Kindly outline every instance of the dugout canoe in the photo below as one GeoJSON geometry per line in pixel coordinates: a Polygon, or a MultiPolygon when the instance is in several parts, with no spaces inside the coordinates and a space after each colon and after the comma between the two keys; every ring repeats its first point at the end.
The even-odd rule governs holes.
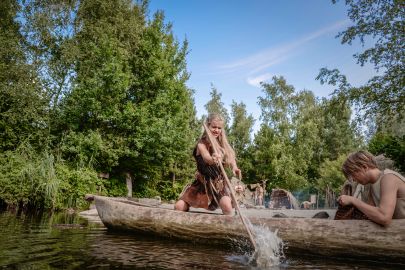
{"type": "MultiPolygon", "coordinates": [[[[261,225],[267,227],[272,231],[278,231],[278,235],[288,248],[287,253],[328,256],[346,258],[360,258],[370,260],[388,260],[392,263],[405,263],[405,220],[394,220],[387,228],[366,220],[343,220],[300,218],[283,218],[259,217],[248,216],[250,221],[253,225],[261,225]]],[[[100,219],[107,228],[114,230],[126,230],[157,235],[158,236],[182,239],[200,243],[215,244],[230,244],[240,241],[248,243],[248,236],[239,216],[227,216],[220,214],[210,214],[198,212],[182,212],[157,206],[143,205],[132,200],[112,198],[100,196],[93,196],[100,219]]]]}

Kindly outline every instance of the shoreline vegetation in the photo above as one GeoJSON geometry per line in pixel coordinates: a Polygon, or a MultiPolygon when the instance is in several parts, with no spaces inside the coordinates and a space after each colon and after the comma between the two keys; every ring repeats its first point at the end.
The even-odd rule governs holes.
{"type": "MultiPolygon", "coordinates": [[[[167,201],[176,199],[185,184],[193,180],[195,169],[192,153],[204,117],[197,117],[193,90],[185,84],[191,75],[187,69],[187,55],[191,52],[187,39],[179,40],[173,33],[173,24],[166,21],[163,10],[149,15],[148,1],[105,0],[43,1],[4,0],[0,6],[0,42],[2,46],[0,53],[0,205],[11,208],[55,210],[88,208],[84,196],[89,193],[107,196],[160,197],[167,201]]],[[[265,181],[268,194],[274,187],[292,191],[300,202],[308,200],[311,194],[318,194],[319,206],[328,208],[333,206],[345,180],[340,168],[347,154],[358,149],[366,149],[376,155],[385,155],[399,171],[405,172],[405,125],[403,71],[403,51],[401,46],[397,24],[404,24],[397,1],[386,0],[362,5],[357,18],[350,17],[354,1],[347,1],[348,15],[354,26],[340,34],[344,43],[370,35],[383,38],[377,40],[375,45],[379,50],[366,51],[358,56],[359,63],[370,61],[384,71],[363,86],[353,87],[339,71],[322,69],[317,79],[335,86],[335,92],[327,98],[316,97],[311,90],[296,89],[282,76],[274,76],[271,81],[261,84],[262,95],[257,98],[262,113],[260,119],[254,119],[243,102],[233,101],[229,111],[224,105],[221,92],[212,84],[209,100],[205,107],[208,113],[220,113],[226,120],[225,130],[234,149],[246,184],[252,184],[265,181]],[[368,8],[377,8],[383,12],[390,12],[390,17],[376,13],[366,17],[368,8]],[[260,120],[260,129],[253,134],[253,124],[260,120]],[[371,34],[362,32],[366,26],[373,30],[371,34]]]]}

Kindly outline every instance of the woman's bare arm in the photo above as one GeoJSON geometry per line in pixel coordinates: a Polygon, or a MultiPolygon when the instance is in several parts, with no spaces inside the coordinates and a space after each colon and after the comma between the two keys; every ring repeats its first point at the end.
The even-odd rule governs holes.
{"type": "Polygon", "coordinates": [[[203,159],[207,164],[212,165],[216,164],[217,161],[221,160],[219,156],[214,154],[212,156],[209,152],[205,144],[201,143],[198,143],[197,148],[197,154],[200,154],[203,158],[203,159]]]}
{"type": "Polygon", "coordinates": [[[339,200],[343,205],[347,205],[352,204],[366,215],[367,217],[375,222],[385,226],[390,224],[395,209],[397,197],[397,193],[399,185],[399,180],[396,176],[391,174],[386,174],[381,180],[381,188],[380,205],[377,207],[368,204],[358,199],[351,196],[342,195],[339,200]]]}

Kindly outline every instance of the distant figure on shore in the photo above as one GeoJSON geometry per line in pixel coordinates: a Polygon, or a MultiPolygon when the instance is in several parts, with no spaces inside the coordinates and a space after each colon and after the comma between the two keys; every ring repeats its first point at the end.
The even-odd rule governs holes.
{"type": "Polygon", "coordinates": [[[258,185],[256,189],[257,201],[257,205],[261,206],[263,205],[264,191],[263,187],[260,185],[258,185]]]}
{"type": "Polygon", "coordinates": [[[310,209],[311,205],[311,202],[307,201],[303,201],[301,204],[302,208],[305,209],[310,209]]]}
{"type": "Polygon", "coordinates": [[[188,211],[189,207],[202,208],[213,211],[220,207],[224,215],[232,215],[232,205],[229,188],[227,186],[219,166],[220,162],[232,169],[234,175],[241,178],[241,171],[237,166],[234,151],[229,144],[223,128],[224,124],[223,118],[217,114],[210,114],[205,121],[209,131],[204,131],[204,133],[198,142],[193,152],[197,165],[197,171],[195,175],[195,179],[193,183],[186,186],[175,204],[175,210],[188,211]],[[214,138],[211,145],[207,132],[210,132],[214,138]],[[214,153],[214,149],[218,149],[218,153],[214,153]]]}
{"type": "Polygon", "coordinates": [[[244,193],[245,189],[243,185],[242,185],[239,180],[235,186],[235,193],[236,199],[239,204],[243,204],[245,194],[244,193]]]}
{"type": "Polygon", "coordinates": [[[251,200],[252,200],[254,205],[257,205],[257,196],[256,187],[253,191],[252,193],[251,191],[251,200]]]}
{"type": "Polygon", "coordinates": [[[371,185],[371,190],[368,203],[352,196],[342,195],[337,199],[342,206],[352,205],[365,214],[371,220],[382,225],[388,225],[394,219],[405,219],[405,177],[394,171],[387,169],[381,171],[378,167],[374,156],[366,151],[359,151],[349,155],[342,167],[343,172],[348,181],[355,181],[359,184],[364,185],[371,185]]]}

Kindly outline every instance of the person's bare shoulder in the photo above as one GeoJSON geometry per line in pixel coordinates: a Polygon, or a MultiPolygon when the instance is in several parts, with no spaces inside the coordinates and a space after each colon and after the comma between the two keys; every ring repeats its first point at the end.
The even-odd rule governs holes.
{"type": "Polygon", "coordinates": [[[382,177],[381,182],[381,188],[382,192],[386,192],[397,191],[402,183],[403,183],[401,179],[395,175],[393,174],[386,174],[382,177]]]}
{"type": "Polygon", "coordinates": [[[203,152],[208,151],[207,147],[204,143],[200,142],[197,144],[197,148],[198,152],[197,150],[197,155],[202,153],[203,152]]]}
{"type": "Polygon", "coordinates": [[[381,180],[381,186],[385,185],[384,186],[385,189],[389,189],[391,188],[397,190],[397,197],[405,197],[405,182],[398,177],[398,176],[394,174],[388,173],[389,174],[385,174],[381,180]]]}
{"type": "Polygon", "coordinates": [[[391,173],[387,173],[389,174],[385,174],[382,178],[381,181],[384,182],[394,182],[398,184],[405,183],[396,175],[391,173]]]}

